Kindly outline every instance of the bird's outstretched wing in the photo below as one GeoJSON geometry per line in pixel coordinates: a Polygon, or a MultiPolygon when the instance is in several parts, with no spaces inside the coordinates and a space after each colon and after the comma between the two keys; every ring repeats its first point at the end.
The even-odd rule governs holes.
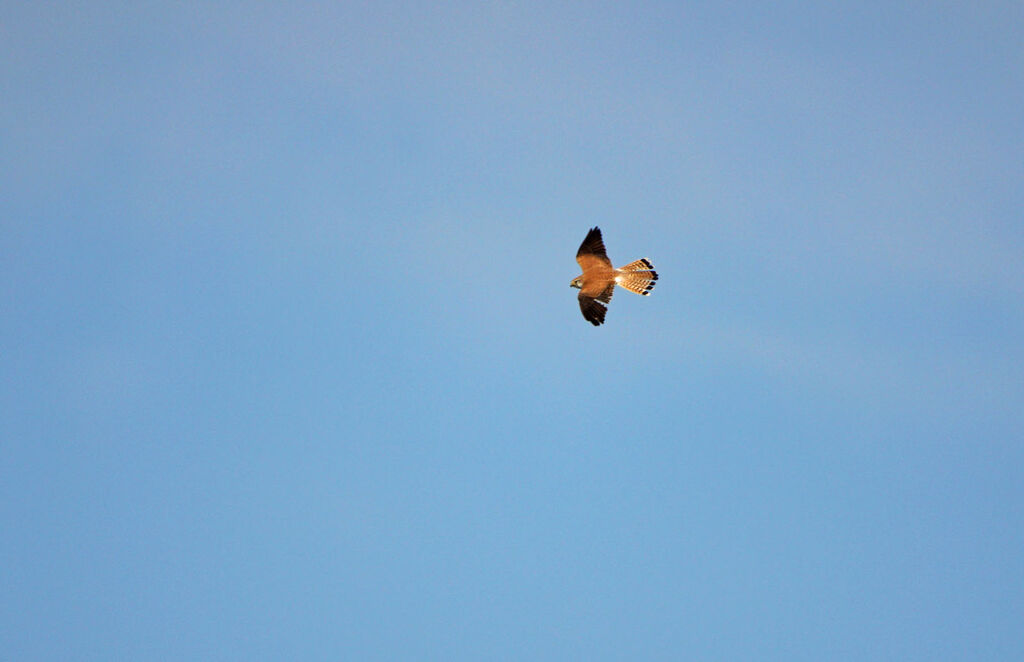
{"type": "Polygon", "coordinates": [[[610,269],[612,266],[605,249],[600,229],[595,227],[588,232],[579,249],[576,258],[584,272],[591,268],[598,267],[602,267],[610,269]]]}
{"type": "Polygon", "coordinates": [[[607,309],[607,304],[610,303],[614,291],[615,283],[611,282],[599,295],[595,297],[587,295],[581,290],[578,296],[579,304],[584,318],[595,326],[599,326],[604,322],[607,309]]]}

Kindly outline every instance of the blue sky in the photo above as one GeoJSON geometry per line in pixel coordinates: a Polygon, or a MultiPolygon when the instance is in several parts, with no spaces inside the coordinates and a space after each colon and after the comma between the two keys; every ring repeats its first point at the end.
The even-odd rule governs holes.
{"type": "Polygon", "coordinates": [[[0,527],[0,648],[12,659],[505,659],[1018,660],[1024,657],[1024,72],[1024,11],[1019,3],[456,3],[433,7],[410,3],[86,3],[7,3],[0,10],[0,527]],[[618,293],[601,328],[585,323],[569,286],[578,242],[598,224],[615,263],[649,256],[662,276],[651,298],[618,293]]]}

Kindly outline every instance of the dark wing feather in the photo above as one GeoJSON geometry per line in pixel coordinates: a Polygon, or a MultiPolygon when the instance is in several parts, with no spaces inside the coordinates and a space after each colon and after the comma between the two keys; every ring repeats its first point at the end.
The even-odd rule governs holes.
{"type": "Polygon", "coordinates": [[[588,232],[579,249],[577,255],[578,261],[581,256],[592,255],[610,263],[605,248],[599,227],[594,227],[588,232]]]}
{"type": "Polygon", "coordinates": [[[601,325],[604,321],[607,308],[605,305],[592,298],[580,294],[578,298],[583,317],[589,322],[596,326],[601,325]]]}
{"type": "Polygon", "coordinates": [[[578,299],[582,313],[584,318],[595,326],[599,326],[604,322],[607,309],[607,304],[610,303],[614,290],[615,285],[612,282],[598,297],[592,297],[587,295],[582,292],[578,295],[578,299]]]}

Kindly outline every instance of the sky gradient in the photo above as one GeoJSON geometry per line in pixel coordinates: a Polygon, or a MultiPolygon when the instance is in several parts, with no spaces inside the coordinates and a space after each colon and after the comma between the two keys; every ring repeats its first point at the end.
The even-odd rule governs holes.
{"type": "Polygon", "coordinates": [[[4,3],[0,16],[0,648],[10,660],[375,659],[1024,660],[1024,10],[1020,3],[448,3],[66,3],[4,3]],[[615,264],[647,256],[661,276],[650,298],[618,292],[600,329],[583,321],[572,288],[578,242],[597,224],[615,264]]]}

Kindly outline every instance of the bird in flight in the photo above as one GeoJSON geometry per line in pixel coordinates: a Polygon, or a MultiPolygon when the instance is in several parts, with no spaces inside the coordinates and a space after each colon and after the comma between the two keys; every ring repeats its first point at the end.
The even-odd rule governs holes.
{"type": "Polygon", "coordinates": [[[571,280],[570,286],[580,290],[578,298],[583,317],[595,326],[602,324],[616,284],[634,293],[646,296],[652,291],[658,276],[649,259],[642,258],[617,269],[613,267],[606,253],[600,229],[595,227],[588,232],[579,249],[576,258],[583,271],[581,275],[571,280]]]}

